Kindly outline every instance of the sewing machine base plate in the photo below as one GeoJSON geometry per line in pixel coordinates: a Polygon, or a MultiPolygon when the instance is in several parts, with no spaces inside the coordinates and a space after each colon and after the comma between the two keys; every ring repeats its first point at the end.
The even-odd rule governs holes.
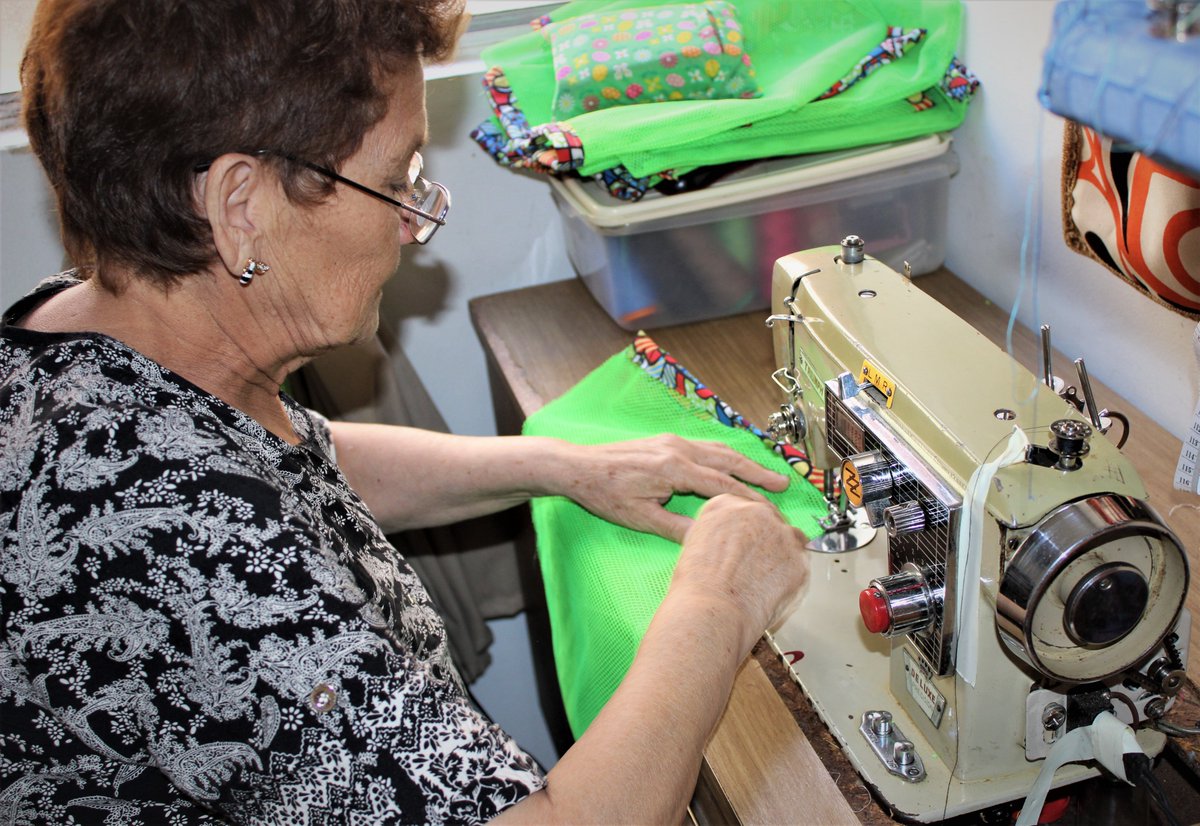
{"type": "MultiPolygon", "coordinates": [[[[1027,770],[968,783],[952,776],[952,768],[922,735],[917,724],[889,690],[892,642],[865,630],[858,612],[858,593],[867,582],[887,571],[887,546],[882,534],[859,551],[838,555],[815,554],[810,557],[811,573],[809,586],[794,614],[769,639],[788,665],[793,678],[800,685],[864,781],[901,818],[923,822],[933,822],[1024,798],[1043,763],[1028,763],[1027,770]],[[858,730],[863,714],[867,710],[887,710],[915,746],[924,763],[926,778],[918,783],[908,783],[889,773],[858,730]]],[[[1074,764],[1062,767],[1055,776],[1055,788],[1097,775],[1096,769],[1074,764]]],[[[1011,748],[1024,751],[1015,741],[1011,748]]]]}

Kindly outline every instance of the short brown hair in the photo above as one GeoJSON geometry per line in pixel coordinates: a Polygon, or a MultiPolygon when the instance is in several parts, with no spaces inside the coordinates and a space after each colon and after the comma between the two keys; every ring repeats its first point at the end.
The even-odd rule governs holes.
{"type": "MultiPolygon", "coordinates": [[[[193,194],[196,167],[225,153],[272,149],[336,168],[358,149],[364,135],[387,111],[385,79],[408,60],[443,60],[453,47],[460,0],[40,0],[21,70],[25,127],[57,197],[64,243],[78,266],[118,262],[169,283],[210,263],[215,257],[210,227],[197,210],[193,194]]],[[[299,203],[313,203],[330,193],[330,185],[296,164],[276,160],[287,195],[299,203]]]]}

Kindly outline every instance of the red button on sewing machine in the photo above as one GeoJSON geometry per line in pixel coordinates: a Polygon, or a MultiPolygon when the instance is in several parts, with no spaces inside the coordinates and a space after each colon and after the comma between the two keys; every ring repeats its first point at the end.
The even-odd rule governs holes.
{"type": "Polygon", "coordinates": [[[887,631],[892,623],[889,608],[884,594],[877,588],[869,587],[860,592],[859,601],[859,608],[865,626],[871,633],[883,633],[887,631]]]}

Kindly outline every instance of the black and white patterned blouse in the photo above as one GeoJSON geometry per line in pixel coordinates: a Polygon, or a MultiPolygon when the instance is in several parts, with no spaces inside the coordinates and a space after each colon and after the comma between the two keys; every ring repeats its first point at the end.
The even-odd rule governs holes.
{"type": "MultiPolygon", "coordinates": [[[[319,418],[286,399],[301,445],[290,447],[243,414],[112,338],[94,334],[45,334],[6,325],[0,329],[0,823],[176,824],[219,821],[264,824],[476,822],[488,819],[545,783],[535,762],[472,705],[448,656],[443,625],[422,586],[337,469],[327,428],[319,418]]],[[[25,300],[8,317],[17,319],[35,303],[25,300]]]]}

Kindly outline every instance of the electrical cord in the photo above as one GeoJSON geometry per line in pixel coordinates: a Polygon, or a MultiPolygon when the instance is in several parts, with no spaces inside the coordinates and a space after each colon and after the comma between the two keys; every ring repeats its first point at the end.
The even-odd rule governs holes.
{"type": "Polygon", "coordinates": [[[1136,785],[1141,785],[1167,822],[1167,826],[1181,826],[1179,821],[1158,778],[1153,775],[1150,758],[1140,753],[1126,753],[1123,757],[1123,762],[1126,772],[1126,777],[1136,785]]]}
{"type": "Polygon", "coordinates": [[[1200,734],[1200,727],[1190,727],[1180,726],[1160,719],[1154,722],[1155,727],[1167,734],[1175,736],[1190,736],[1200,734]]]}
{"type": "Polygon", "coordinates": [[[1123,448],[1130,435],[1130,423],[1127,417],[1123,414],[1117,411],[1107,411],[1108,417],[1115,421],[1120,422],[1123,428],[1121,437],[1116,444],[1117,450],[1123,448]]]}
{"type": "MultiPolygon", "coordinates": [[[[1104,410],[1103,415],[1122,424],[1122,435],[1115,445],[1118,450],[1124,447],[1130,435],[1130,422],[1126,415],[1118,411],[1104,410]]],[[[1078,396],[1078,392],[1074,386],[1069,386],[1063,393],[1061,397],[1082,414],[1086,409],[1086,402],[1078,396]]]]}

